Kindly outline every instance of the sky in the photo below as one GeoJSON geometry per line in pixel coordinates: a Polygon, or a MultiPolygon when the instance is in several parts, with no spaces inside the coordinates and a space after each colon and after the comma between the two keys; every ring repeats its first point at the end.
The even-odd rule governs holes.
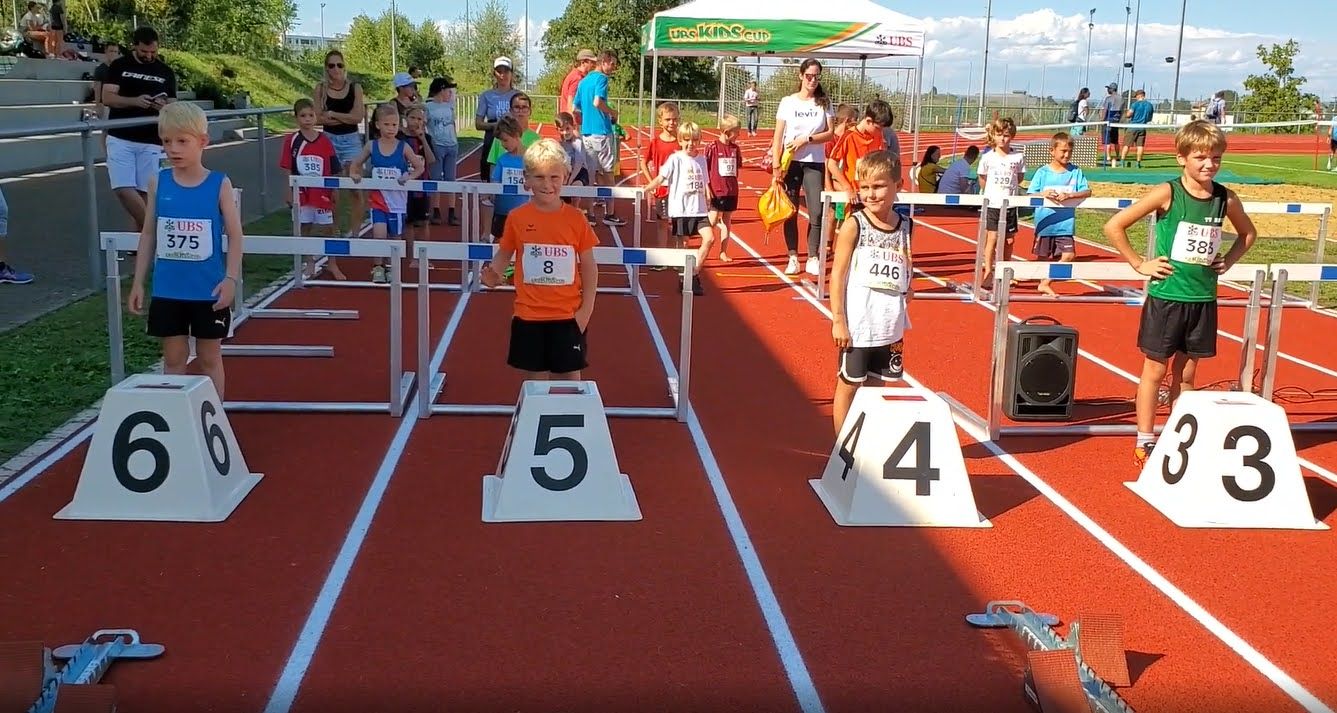
{"type": "MultiPolygon", "coordinates": [[[[1080,86],[1088,86],[1099,96],[1099,86],[1119,81],[1121,62],[1134,60],[1134,19],[1137,26],[1135,78],[1124,72],[1121,88],[1144,87],[1151,98],[1169,97],[1173,90],[1175,66],[1164,59],[1177,53],[1181,4],[1185,4],[1183,62],[1179,80],[1179,96],[1201,98],[1221,89],[1243,90],[1242,82],[1249,74],[1263,71],[1255,47],[1295,39],[1302,45],[1296,72],[1308,78],[1305,88],[1329,102],[1337,98],[1337,43],[1332,42],[1332,0],[1285,0],[1286,12],[1260,12],[1260,0],[1142,0],[1103,0],[993,0],[989,33],[988,93],[1025,90],[1034,95],[1074,96],[1080,86]],[[1096,8],[1090,46],[1090,69],[1087,77],[1088,10],[1096,8]]],[[[879,5],[925,20],[929,37],[925,62],[925,90],[935,84],[941,92],[978,94],[985,35],[986,0],[875,0],[879,5]]],[[[509,15],[518,27],[528,27],[530,62],[542,71],[542,31],[566,6],[561,0],[505,0],[509,15]]],[[[355,14],[378,13],[389,6],[389,0],[324,0],[324,31],[331,35],[346,30],[355,14]]],[[[398,10],[416,22],[428,18],[444,23],[462,17],[466,2],[429,0],[396,0],[398,10]]],[[[321,1],[298,0],[298,23],[293,34],[321,34],[321,1]]]]}

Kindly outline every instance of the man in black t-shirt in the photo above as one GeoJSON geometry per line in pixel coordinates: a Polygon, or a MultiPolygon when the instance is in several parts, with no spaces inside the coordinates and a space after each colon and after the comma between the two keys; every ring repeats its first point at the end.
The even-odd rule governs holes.
{"type": "MultiPolygon", "coordinates": [[[[109,108],[108,120],[157,116],[159,109],[176,100],[177,86],[174,71],[158,58],[158,35],[154,29],[142,25],[133,32],[130,51],[113,62],[102,85],[102,103],[109,108]]],[[[111,186],[118,199],[136,224],[136,230],[142,229],[145,216],[145,201],[150,177],[156,175],[165,156],[156,124],[108,129],[106,133],[106,163],[111,186]]]]}

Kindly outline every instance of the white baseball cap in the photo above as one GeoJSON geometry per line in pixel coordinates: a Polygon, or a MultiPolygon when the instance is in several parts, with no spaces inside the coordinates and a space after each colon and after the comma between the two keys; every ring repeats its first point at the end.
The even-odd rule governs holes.
{"type": "Polygon", "coordinates": [[[514,68],[510,59],[510,58],[503,56],[495,58],[493,67],[494,69],[504,67],[509,70],[514,68]]]}

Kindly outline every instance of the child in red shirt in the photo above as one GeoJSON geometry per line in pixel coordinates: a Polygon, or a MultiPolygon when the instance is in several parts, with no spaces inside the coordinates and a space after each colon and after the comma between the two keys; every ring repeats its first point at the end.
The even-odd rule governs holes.
{"type": "MultiPolygon", "coordinates": [[[[331,177],[339,175],[342,170],[333,144],[325,133],[316,129],[317,116],[313,102],[305,97],[295,101],[293,110],[299,129],[287,135],[279,159],[279,167],[293,175],[331,177]]],[[[302,234],[323,237],[333,237],[333,189],[301,187],[299,191],[299,223],[302,228],[302,234]]],[[[329,256],[327,265],[330,272],[338,281],[346,279],[333,256],[329,256]]],[[[303,275],[308,278],[314,275],[315,256],[305,256],[303,275]]],[[[285,203],[291,208],[293,195],[289,189],[285,193],[285,203]]]]}
{"type": "MultiPolygon", "coordinates": [[[[661,166],[674,154],[680,150],[677,133],[680,114],[679,108],[675,102],[668,101],[660,104],[657,109],[658,122],[661,131],[651,142],[641,162],[641,173],[645,184],[653,180],[658,176],[661,166]]],[[[682,247],[676,239],[670,244],[669,226],[670,220],[667,206],[668,186],[661,186],[658,190],[651,194],[651,202],[645,221],[658,223],[656,232],[659,246],[667,247],[682,247]]],[[[657,266],[651,270],[663,270],[669,268],[657,266]]]]}
{"type": "Polygon", "coordinates": [[[732,214],[737,209],[739,190],[737,175],[742,160],[740,147],[735,143],[740,123],[737,117],[730,114],[724,116],[720,124],[720,134],[717,141],[710,143],[705,152],[707,175],[711,195],[708,219],[720,236],[719,260],[730,263],[733,259],[726,254],[731,232],[732,214]]]}

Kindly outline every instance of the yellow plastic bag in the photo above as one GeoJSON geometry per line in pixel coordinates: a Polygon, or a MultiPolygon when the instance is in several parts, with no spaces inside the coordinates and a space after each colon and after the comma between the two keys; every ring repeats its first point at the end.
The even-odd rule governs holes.
{"type": "MultiPolygon", "coordinates": [[[[768,243],[771,230],[786,221],[795,212],[795,208],[784,189],[783,185],[772,182],[771,186],[759,197],[758,210],[765,230],[763,243],[768,243]]],[[[780,160],[779,172],[784,175],[791,161],[793,153],[792,149],[786,148],[780,160]]]]}

